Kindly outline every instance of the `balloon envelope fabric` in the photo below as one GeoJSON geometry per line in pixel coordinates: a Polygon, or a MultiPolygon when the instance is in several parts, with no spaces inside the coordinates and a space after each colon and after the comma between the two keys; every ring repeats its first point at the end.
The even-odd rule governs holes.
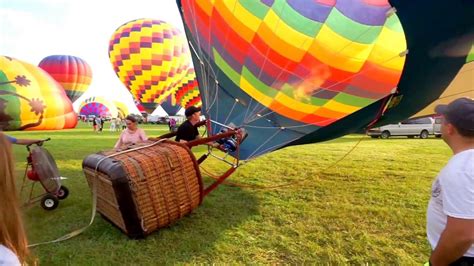
{"type": "Polygon", "coordinates": [[[177,103],[184,108],[189,108],[187,107],[194,106],[201,107],[202,105],[199,89],[198,82],[195,73],[194,68],[189,68],[186,75],[180,82],[177,86],[176,91],[174,94],[177,103]]]}
{"type": "Polygon", "coordinates": [[[117,75],[122,82],[129,90],[135,98],[143,104],[147,104],[149,110],[153,109],[167,97],[173,93],[176,86],[185,75],[191,60],[188,46],[185,41],[184,36],[179,30],[170,24],[163,21],[150,19],[138,19],[126,23],[118,28],[113,35],[109,44],[109,58],[117,75]]]}
{"type": "MultiPolygon", "coordinates": [[[[250,135],[241,146],[240,159],[249,159],[284,146],[311,132],[327,126],[390,95],[396,89],[405,61],[406,42],[400,22],[387,1],[337,1],[267,0],[255,1],[237,0],[221,1],[199,0],[180,0],[180,5],[187,35],[190,42],[196,72],[198,77],[205,115],[212,120],[245,128],[250,135]]],[[[212,123],[211,135],[221,130],[217,123],[212,123]]]]}
{"type": "Polygon", "coordinates": [[[77,116],[73,109],[72,103],[66,95],[61,85],[54,80],[50,75],[40,68],[29,63],[6,56],[0,56],[0,130],[53,130],[74,128],[77,123],[77,116]]]}
{"type": "Polygon", "coordinates": [[[90,116],[91,115],[98,117],[109,117],[114,118],[118,117],[118,112],[116,107],[112,101],[108,100],[103,97],[94,96],[86,99],[80,106],[79,111],[80,109],[80,115],[90,116]]]}
{"type": "Polygon", "coordinates": [[[43,59],[38,65],[47,72],[57,81],[61,84],[70,100],[73,102],[79,98],[87,89],[92,81],[92,72],[91,68],[86,61],[78,57],[67,55],[52,55],[43,59]]]}
{"type": "Polygon", "coordinates": [[[113,101],[113,102],[117,109],[118,113],[118,117],[120,118],[124,118],[130,113],[128,108],[126,104],[120,101],[113,101]]]}

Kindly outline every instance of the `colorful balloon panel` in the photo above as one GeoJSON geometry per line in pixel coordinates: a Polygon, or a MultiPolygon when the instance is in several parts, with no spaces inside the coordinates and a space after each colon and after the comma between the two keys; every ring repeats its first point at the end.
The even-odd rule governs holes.
{"type": "Polygon", "coordinates": [[[199,107],[202,106],[201,98],[199,90],[198,82],[193,68],[189,68],[186,75],[180,82],[177,86],[176,91],[174,94],[177,103],[182,107],[187,108],[191,106],[195,106],[199,107]]]}
{"type": "MultiPolygon", "coordinates": [[[[138,100],[134,99],[134,103],[140,113],[145,113],[148,111],[145,108],[138,100]]],[[[153,111],[157,106],[157,104],[156,103],[152,103],[153,107],[149,112],[149,113],[153,112],[153,111]]]]}
{"type": "Polygon", "coordinates": [[[433,102],[420,111],[413,115],[412,118],[435,115],[435,107],[440,104],[448,104],[454,100],[459,98],[464,97],[474,98],[474,61],[470,62],[465,64],[459,71],[455,78],[451,82],[444,92],[440,95],[438,99],[433,102]]]}
{"type": "Polygon", "coordinates": [[[116,107],[112,101],[108,100],[103,97],[91,97],[87,99],[80,105],[79,111],[80,109],[80,115],[84,115],[86,116],[93,115],[97,117],[116,117],[118,116],[118,112],[116,107]]]}
{"type": "Polygon", "coordinates": [[[53,130],[74,128],[77,123],[77,116],[74,111],[71,103],[61,86],[47,73],[40,68],[26,62],[5,56],[0,56],[0,130],[53,130]]]}
{"type": "Polygon", "coordinates": [[[135,98],[143,104],[159,104],[167,97],[173,93],[176,86],[186,73],[191,59],[188,46],[182,33],[175,27],[163,21],[150,19],[138,19],[126,23],[118,28],[113,35],[109,44],[109,58],[117,75],[122,82],[129,90],[135,98]]]}
{"type": "MultiPolygon", "coordinates": [[[[203,114],[214,122],[210,124],[209,135],[217,134],[222,128],[219,124],[232,125],[245,129],[249,135],[242,144],[238,155],[240,159],[249,159],[294,143],[307,136],[339,122],[385,98],[396,91],[404,65],[407,47],[403,30],[397,15],[387,1],[370,1],[356,0],[352,1],[272,0],[251,1],[241,0],[218,1],[204,0],[182,0],[178,2],[191,50],[203,105],[203,114]]],[[[375,116],[376,111],[366,116],[375,116]]]]}
{"type": "Polygon", "coordinates": [[[170,95],[164,99],[161,103],[160,105],[163,109],[168,115],[172,116],[176,115],[178,111],[182,108],[181,106],[177,104],[175,97],[172,95],[170,95]]]}
{"type": "Polygon", "coordinates": [[[187,28],[196,40],[197,49],[211,58],[215,72],[222,72],[237,86],[261,104],[275,112],[288,118],[307,124],[325,126],[365,107],[391,93],[398,83],[405,60],[405,56],[399,56],[407,49],[402,28],[396,15],[387,16],[391,8],[387,1],[237,1],[200,1],[182,0],[184,18],[187,28]]]}
{"type": "Polygon", "coordinates": [[[124,103],[120,101],[113,101],[113,102],[117,109],[118,113],[118,117],[120,118],[124,118],[130,113],[127,105],[124,103]]]}
{"type": "Polygon", "coordinates": [[[67,96],[71,99],[72,103],[79,98],[88,88],[92,80],[92,70],[85,60],[71,55],[52,55],[43,59],[39,64],[39,66],[51,75],[54,79],[60,83],[66,92],[67,96]]]}

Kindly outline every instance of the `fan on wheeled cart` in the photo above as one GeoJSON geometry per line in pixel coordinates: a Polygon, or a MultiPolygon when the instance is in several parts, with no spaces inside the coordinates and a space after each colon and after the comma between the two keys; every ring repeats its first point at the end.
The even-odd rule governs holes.
{"type": "Polygon", "coordinates": [[[61,185],[61,177],[55,161],[51,154],[42,146],[45,141],[51,140],[49,138],[42,141],[32,144],[26,146],[29,153],[27,159],[27,163],[21,189],[21,193],[23,193],[25,187],[29,186],[27,183],[27,179],[31,181],[29,195],[26,204],[30,204],[37,201],[41,201],[41,206],[46,210],[53,210],[59,205],[59,201],[67,198],[69,191],[66,187],[61,185]],[[41,184],[45,191],[46,192],[40,195],[33,196],[34,185],[38,182],[41,184]]]}

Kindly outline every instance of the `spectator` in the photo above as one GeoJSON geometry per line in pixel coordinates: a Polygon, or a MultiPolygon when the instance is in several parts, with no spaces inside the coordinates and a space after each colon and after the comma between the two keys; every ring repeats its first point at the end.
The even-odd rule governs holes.
{"type": "Polygon", "coordinates": [[[134,116],[128,115],[125,120],[127,127],[121,134],[118,140],[115,145],[115,148],[119,148],[124,145],[136,144],[137,143],[145,141],[148,139],[143,129],[139,128],[138,129],[138,124],[136,119],[134,116]]]}
{"type": "Polygon", "coordinates": [[[447,105],[436,106],[436,113],[443,115],[443,121],[441,125],[442,138],[453,151],[453,156],[439,173],[432,185],[431,196],[427,211],[427,236],[433,250],[430,259],[430,265],[474,265],[474,99],[460,98],[447,105]]]}

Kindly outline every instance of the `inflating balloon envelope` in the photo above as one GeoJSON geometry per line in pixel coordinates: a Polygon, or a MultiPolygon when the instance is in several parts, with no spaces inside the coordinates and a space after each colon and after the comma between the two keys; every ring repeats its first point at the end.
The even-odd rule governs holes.
{"type": "Polygon", "coordinates": [[[56,130],[74,128],[77,123],[77,116],[74,111],[71,101],[69,100],[60,84],[53,79],[50,75],[40,68],[29,63],[7,56],[0,56],[0,130],[56,130]]]}
{"type": "Polygon", "coordinates": [[[472,44],[474,3],[469,1],[457,1],[448,3],[441,1],[430,1],[429,5],[416,1],[321,1],[281,0],[237,1],[182,0],[178,2],[190,46],[203,104],[203,113],[209,121],[208,130],[210,136],[215,135],[231,123],[245,130],[248,136],[240,145],[238,160],[248,160],[286,146],[317,142],[332,139],[373,125],[405,119],[438,98],[461,67],[472,44]],[[454,47],[457,55],[450,54],[448,48],[454,47]],[[439,24],[442,17],[451,18],[439,24]]]}

